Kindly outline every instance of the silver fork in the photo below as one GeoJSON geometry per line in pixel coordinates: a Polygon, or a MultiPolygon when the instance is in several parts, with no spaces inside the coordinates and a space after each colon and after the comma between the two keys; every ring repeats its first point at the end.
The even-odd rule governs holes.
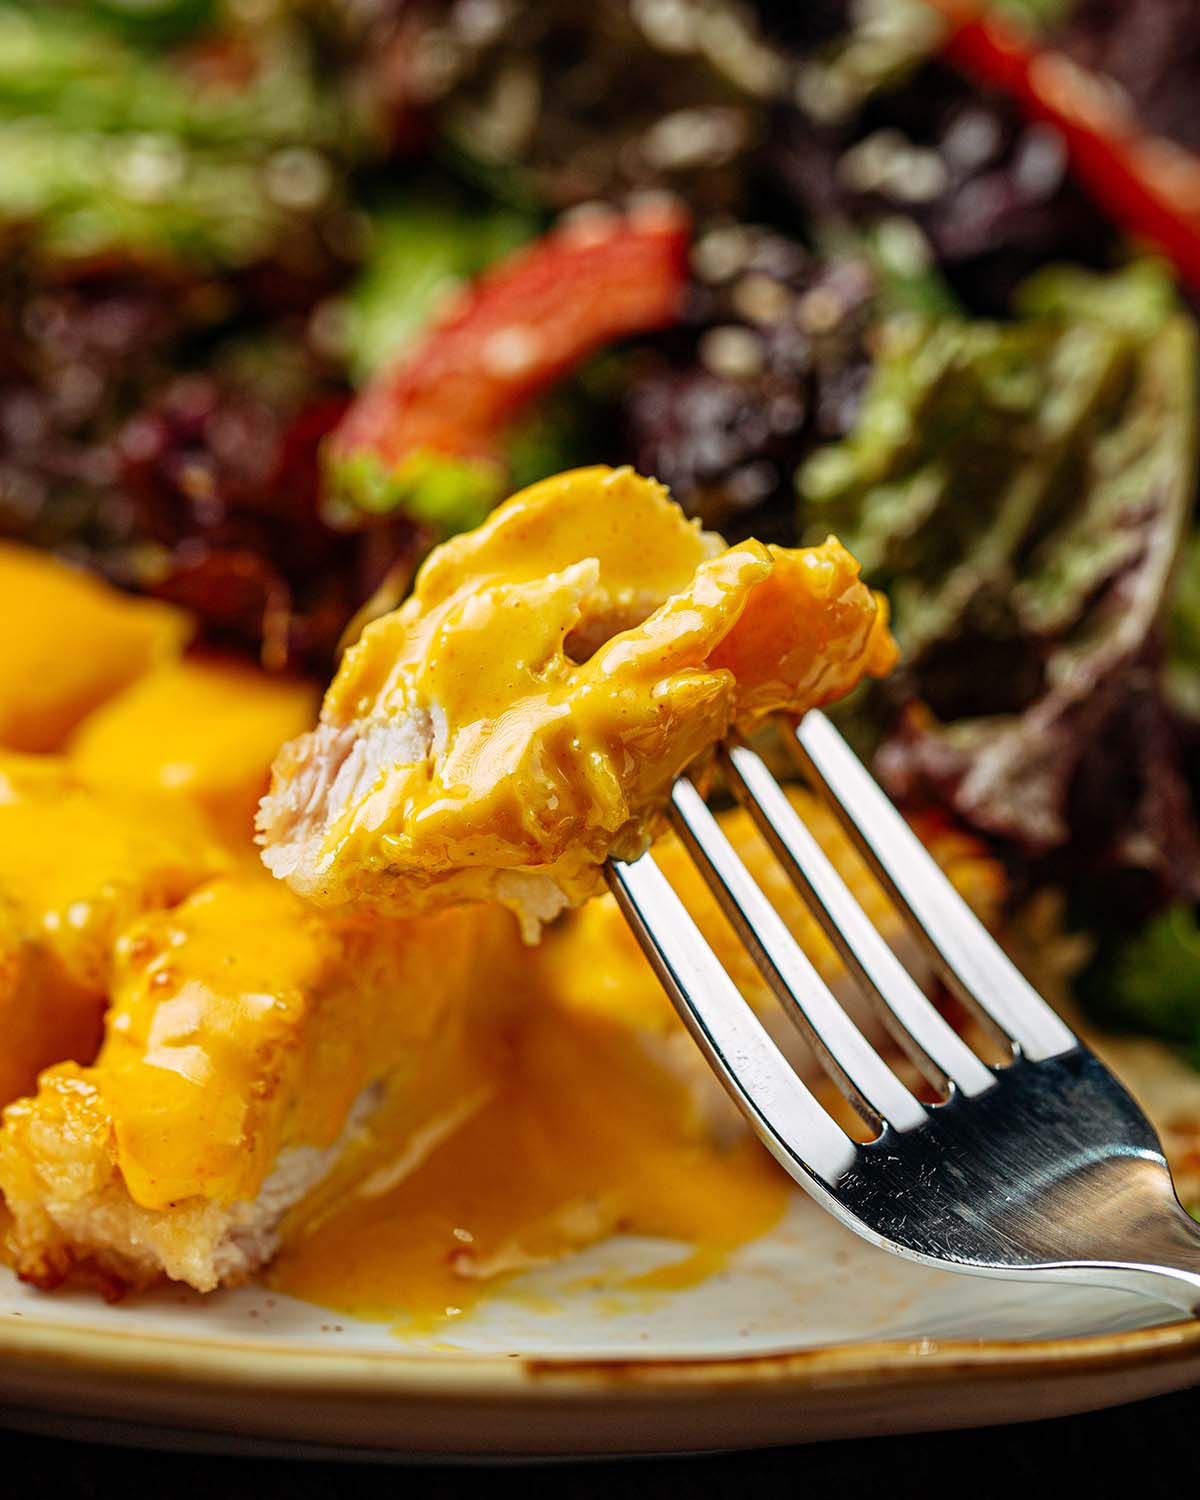
{"type": "Polygon", "coordinates": [[[897,1041],[943,1098],[932,1105],[918,1099],[851,1021],[736,854],[693,784],[677,781],[670,810],[672,824],[773,991],[813,1046],[825,1069],[876,1136],[866,1144],[853,1140],[820,1104],[750,1009],[651,856],[607,866],[610,887],[678,1011],[717,1074],[766,1147],[815,1199],[864,1238],[902,1257],[946,1269],[995,1276],[1094,1283],[1152,1296],[1194,1314],[1200,1310],[1200,1228],[1180,1207],[1157,1134],[1131,1096],[1017,971],[823,713],[813,711],[794,732],[802,768],[829,802],[945,981],[1005,1051],[1002,1066],[986,1064],[947,1023],[867,917],[760,758],[744,746],[720,751],[726,778],[897,1041]]]}

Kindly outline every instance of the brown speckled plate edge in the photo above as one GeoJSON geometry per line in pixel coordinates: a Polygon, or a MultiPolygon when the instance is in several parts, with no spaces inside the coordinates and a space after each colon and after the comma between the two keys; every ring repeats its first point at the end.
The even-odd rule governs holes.
{"type": "Polygon", "coordinates": [[[258,1440],[302,1452],[312,1446],[382,1457],[557,1457],[698,1451],[1029,1420],[1119,1404],[1200,1383],[1200,1321],[1115,1334],[1041,1341],[916,1341],[850,1344],[777,1356],[718,1360],[581,1362],[370,1351],[331,1353],[316,1347],[266,1349],[250,1340],[172,1337],[57,1325],[26,1317],[0,1324],[0,1402],[18,1412],[59,1416],[57,1431],[70,1431],[69,1418],[139,1426],[129,1440],[145,1442],[147,1429],[184,1448],[190,1433],[210,1449],[258,1440]]]}

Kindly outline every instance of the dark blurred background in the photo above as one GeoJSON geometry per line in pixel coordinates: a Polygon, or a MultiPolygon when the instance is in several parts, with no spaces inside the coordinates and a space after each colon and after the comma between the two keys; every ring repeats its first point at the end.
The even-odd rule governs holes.
{"type": "Polygon", "coordinates": [[[668,1460],[636,1460],[603,1464],[516,1466],[502,1468],[399,1466],[217,1457],[134,1451],[13,1433],[0,1434],[0,1453],[12,1494],[39,1491],[83,1500],[125,1492],[169,1493],[181,1500],[218,1495],[234,1500],[371,1500],[400,1491],[430,1500],[461,1500],[520,1493],[528,1500],[598,1500],[615,1495],[677,1500],[790,1500],[799,1493],[817,1497],[866,1494],[909,1500],[962,1492],[986,1500],[1009,1500],[1015,1495],[1108,1496],[1131,1493],[1153,1500],[1178,1494],[1189,1481],[1194,1461],[1195,1392],[1186,1392],[1115,1410],[1039,1424],[668,1460]]]}

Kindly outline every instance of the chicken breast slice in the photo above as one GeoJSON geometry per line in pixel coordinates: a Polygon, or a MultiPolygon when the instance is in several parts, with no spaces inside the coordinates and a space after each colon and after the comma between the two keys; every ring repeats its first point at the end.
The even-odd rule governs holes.
{"type": "Polygon", "coordinates": [[[636,858],[658,831],[671,783],[733,728],[748,733],[776,710],[797,714],[889,669],[895,658],[882,602],[860,581],[857,564],[835,540],[799,552],[748,542],[730,549],[686,519],[659,484],[626,470],[596,468],[560,475],[510,499],[479,529],[433,552],[405,606],[368,627],[326,693],[319,726],[280,753],[258,822],[265,864],[308,900],[327,907],[412,915],[471,900],[500,902],[517,912],[527,941],[535,941],[544,922],[599,891],[606,857],[636,858]]]}

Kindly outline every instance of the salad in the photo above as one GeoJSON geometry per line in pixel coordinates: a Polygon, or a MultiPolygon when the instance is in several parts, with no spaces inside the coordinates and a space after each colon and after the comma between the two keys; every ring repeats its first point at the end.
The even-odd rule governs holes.
{"type": "Polygon", "coordinates": [[[977,836],[1005,868],[1014,909],[1052,900],[1075,944],[1074,994],[1099,1022],[1164,1038],[1200,1065],[1200,546],[1196,530],[1196,299],[1200,294],[1200,136],[1193,100],[1200,59],[1200,7],[1191,0],[1010,0],[984,9],[950,0],[824,0],[801,7],[727,0],[604,0],[590,7],[511,0],[2,0],[0,26],[0,536],[46,550],[198,618],[203,639],[285,677],[326,676],[362,623],[400,603],[431,546],[477,524],[510,492],[569,466],[623,462],[662,481],[687,513],[726,535],[795,546],[838,535],[889,599],[901,670],[858,691],[839,713],[889,790],[912,816],[977,836]]]}

